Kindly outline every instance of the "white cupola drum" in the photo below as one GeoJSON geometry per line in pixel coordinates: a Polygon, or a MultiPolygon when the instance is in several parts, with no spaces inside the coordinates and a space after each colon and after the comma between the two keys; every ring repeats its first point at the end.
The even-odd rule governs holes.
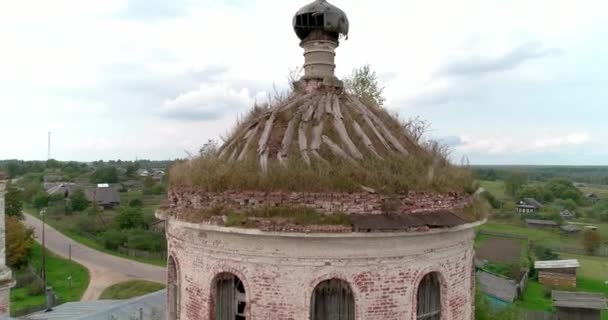
{"type": "Polygon", "coordinates": [[[304,50],[305,63],[304,64],[304,75],[302,80],[319,80],[327,84],[341,86],[341,82],[336,77],[334,73],[335,69],[335,50],[339,45],[339,40],[341,36],[348,37],[349,23],[346,14],[340,9],[323,0],[317,0],[299,9],[293,18],[293,23],[294,31],[301,41],[300,45],[304,50]]]}

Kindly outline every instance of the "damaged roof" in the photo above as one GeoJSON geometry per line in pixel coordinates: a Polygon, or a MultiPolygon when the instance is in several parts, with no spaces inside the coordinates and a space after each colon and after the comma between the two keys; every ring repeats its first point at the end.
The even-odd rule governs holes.
{"type": "Polygon", "coordinates": [[[354,230],[359,232],[364,231],[388,231],[405,230],[424,227],[433,228],[448,228],[458,226],[466,223],[466,221],[455,214],[447,210],[440,210],[431,212],[405,215],[389,214],[372,214],[352,215],[351,220],[354,230]]]}

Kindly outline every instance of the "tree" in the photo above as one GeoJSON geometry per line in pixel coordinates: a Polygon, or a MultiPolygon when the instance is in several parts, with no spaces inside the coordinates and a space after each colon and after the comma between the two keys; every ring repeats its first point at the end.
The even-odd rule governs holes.
{"type": "Polygon", "coordinates": [[[9,186],[9,187],[5,195],[5,212],[7,216],[11,216],[16,217],[23,220],[23,215],[22,211],[23,205],[23,195],[21,191],[13,186],[9,186]]]}
{"type": "Polygon", "coordinates": [[[130,206],[128,207],[143,207],[143,202],[139,198],[135,198],[135,199],[130,200],[128,205],[130,206]]]}
{"type": "Polygon", "coordinates": [[[142,211],[140,208],[132,207],[123,207],[119,209],[119,213],[114,220],[116,225],[120,229],[133,229],[138,228],[145,227],[145,224],[142,211]]]}
{"type": "Polygon", "coordinates": [[[116,168],[114,167],[105,167],[97,169],[91,176],[90,179],[91,183],[99,184],[100,183],[116,183],[119,181],[118,176],[118,172],[116,168]]]}
{"type": "Polygon", "coordinates": [[[346,89],[352,94],[353,94],[365,102],[380,106],[384,105],[385,99],[383,93],[384,88],[379,85],[378,79],[375,71],[372,70],[370,64],[366,64],[359,68],[355,68],[350,76],[347,77],[344,81],[346,89]]]}
{"type": "Polygon", "coordinates": [[[33,243],[33,232],[31,229],[27,229],[25,225],[17,218],[13,216],[9,216],[6,220],[6,234],[7,266],[14,268],[19,268],[26,264],[28,261],[33,243]]]}
{"type": "Polygon", "coordinates": [[[85,210],[89,205],[89,201],[88,201],[84,192],[82,189],[77,189],[69,196],[70,200],[71,209],[76,212],[80,212],[85,210]]]}
{"type": "Polygon", "coordinates": [[[140,167],[138,162],[135,162],[128,165],[127,164],[126,171],[126,175],[130,177],[133,177],[136,173],[137,171],[140,167]]]}
{"type": "Polygon", "coordinates": [[[505,181],[505,191],[512,196],[516,196],[521,188],[525,185],[527,179],[526,176],[521,173],[517,172],[514,172],[509,175],[505,181]]]}
{"type": "Polygon", "coordinates": [[[586,252],[590,255],[594,255],[599,248],[601,244],[601,238],[600,234],[596,231],[591,229],[586,229],[583,234],[582,244],[585,249],[586,252]]]}
{"type": "Polygon", "coordinates": [[[32,199],[32,202],[35,208],[40,209],[46,207],[48,204],[49,197],[47,193],[43,191],[40,191],[34,195],[32,199]]]}

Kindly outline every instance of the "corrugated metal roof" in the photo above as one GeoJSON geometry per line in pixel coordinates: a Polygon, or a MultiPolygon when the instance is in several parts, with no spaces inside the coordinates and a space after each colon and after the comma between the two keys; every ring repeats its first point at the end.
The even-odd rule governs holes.
{"type": "Polygon", "coordinates": [[[440,228],[453,227],[467,222],[450,211],[444,210],[424,213],[408,214],[361,214],[351,215],[351,221],[355,230],[362,231],[366,230],[375,231],[384,231],[405,230],[418,227],[440,228]]]}
{"type": "Polygon", "coordinates": [[[483,271],[477,271],[477,278],[479,282],[481,291],[486,294],[506,302],[512,303],[517,296],[517,286],[513,280],[506,279],[483,271]]]}
{"type": "Polygon", "coordinates": [[[579,261],[575,259],[571,259],[569,260],[559,260],[539,261],[535,261],[535,268],[540,269],[562,268],[573,268],[580,267],[579,261]]]}
{"type": "Polygon", "coordinates": [[[559,307],[571,308],[598,309],[606,309],[608,308],[605,297],[600,293],[575,292],[559,291],[555,290],[551,292],[554,306],[559,307]]]}
{"type": "Polygon", "coordinates": [[[103,300],[87,302],[76,302],[66,303],[53,308],[53,311],[47,312],[40,312],[24,317],[25,320],[106,320],[110,319],[117,320],[121,320],[140,319],[140,311],[143,319],[165,320],[166,290],[162,290],[157,292],[142,296],[126,300],[103,300]]]}

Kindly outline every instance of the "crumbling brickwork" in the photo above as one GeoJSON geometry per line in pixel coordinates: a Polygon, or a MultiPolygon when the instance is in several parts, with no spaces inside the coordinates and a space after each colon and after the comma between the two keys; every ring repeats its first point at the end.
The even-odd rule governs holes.
{"type": "Polygon", "coordinates": [[[325,280],[336,278],[349,282],[354,294],[356,319],[375,320],[393,320],[416,319],[416,299],[418,282],[428,273],[437,271],[441,284],[442,320],[471,320],[474,297],[472,274],[473,262],[473,230],[471,225],[461,226],[451,230],[432,231],[424,233],[351,234],[290,234],[268,233],[257,230],[229,229],[216,226],[195,224],[169,219],[167,232],[170,255],[176,259],[180,267],[181,319],[211,319],[214,301],[214,277],[223,272],[232,273],[242,280],[246,292],[248,320],[308,320],[312,293],[317,284],[325,280]]]}
{"type": "Polygon", "coordinates": [[[312,208],[325,213],[342,212],[348,214],[383,214],[387,206],[394,207],[393,210],[399,213],[417,213],[448,209],[461,209],[471,205],[472,198],[468,195],[454,192],[450,193],[410,192],[406,194],[393,196],[364,192],[347,193],[343,192],[285,192],[241,191],[207,192],[189,188],[172,188],[168,194],[169,205],[179,211],[217,208],[222,207],[240,211],[270,207],[284,207],[288,208],[299,207],[312,208]]]}
{"type": "Polygon", "coordinates": [[[10,303],[9,304],[10,289],[14,283],[12,279],[12,275],[10,269],[5,264],[5,250],[6,246],[5,241],[5,198],[4,200],[8,178],[0,171],[0,317],[9,315],[9,311],[10,303]]]}

